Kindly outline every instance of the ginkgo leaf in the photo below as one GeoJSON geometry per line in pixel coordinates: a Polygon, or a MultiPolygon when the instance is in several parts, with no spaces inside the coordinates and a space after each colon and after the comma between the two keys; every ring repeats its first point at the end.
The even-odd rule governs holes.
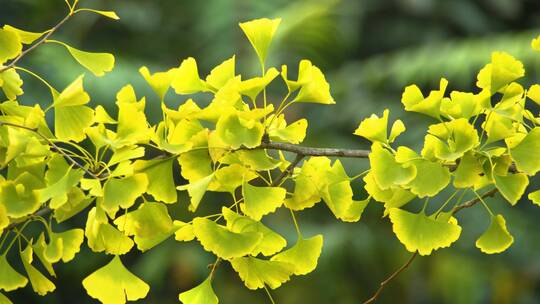
{"type": "Polygon", "coordinates": [[[540,105],[540,85],[538,84],[533,84],[527,91],[527,97],[534,101],[536,104],[540,105]]]}
{"type": "Polygon", "coordinates": [[[58,233],[52,232],[50,235],[50,242],[53,243],[57,240],[61,240],[61,258],[64,263],[71,261],[80,250],[81,245],[84,239],[84,231],[81,229],[72,229],[68,230],[58,233]]]}
{"type": "Polygon", "coordinates": [[[19,36],[21,43],[26,44],[31,44],[36,40],[41,37],[44,33],[45,32],[31,32],[19,29],[14,27],[10,25],[4,25],[2,30],[10,31],[15,33],[19,36]]]}
{"type": "Polygon", "coordinates": [[[223,226],[219,225],[212,221],[207,219],[198,217],[193,220],[193,229],[195,235],[205,250],[209,251],[224,259],[228,260],[232,258],[244,256],[253,252],[263,237],[262,233],[256,232],[234,232],[223,226]]]}
{"type": "Polygon", "coordinates": [[[282,65],[281,75],[288,89],[288,92],[291,93],[295,91],[299,88],[306,83],[311,80],[312,75],[311,74],[311,69],[312,65],[310,61],[304,59],[299,62],[298,77],[296,81],[290,80],[288,78],[288,69],[286,65],[282,65]]]}
{"type": "Polygon", "coordinates": [[[116,13],[117,12],[111,11],[96,10],[94,9],[85,8],[77,10],[79,11],[83,11],[81,10],[88,11],[107,17],[111,19],[118,20],[120,19],[116,13]]]}
{"type": "Polygon", "coordinates": [[[476,247],[480,249],[483,253],[490,254],[499,253],[504,251],[511,246],[514,240],[513,236],[509,233],[507,229],[505,219],[501,214],[491,216],[491,220],[490,224],[488,228],[480,237],[476,242],[476,247]]]}
{"type": "Polygon", "coordinates": [[[276,255],[271,258],[272,261],[278,261],[290,263],[293,266],[294,270],[293,274],[298,275],[304,275],[310,273],[316,268],[318,260],[322,250],[323,244],[323,235],[317,235],[307,239],[299,238],[296,244],[292,247],[276,255]]]}
{"type": "Polygon", "coordinates": [[[531,47],[535,50],[540,52],[540,36],[537,36],[537,37],[531,40],[531,47]]]}
{"type": "Polygon", "coordinates": [[[120,207],[126,209],[132,206],[137,198],[147,191],[148,179],[146,174],[138,173],[131,176],[119,179],[109,179],[105,184],[103,189],[104,193],[102,206],[109,214],[114,215],[120,207]],[[129,188],[129,192],[125,190],[129,188]]]}
{"type": "Polygon", "coordinates": [[[480,164],[476,158],[473,153],[469,152],[464,154],[459,163],[456,170],[453,173],[454,177],[453,182],[454,187],[459,188],[468,188],[473,186],[479,181],[483,174],[483,170],[480,164]]]}
{"type": "Polygon", "coordinates": [[[482,109],[482,105],[477,101],[477,96],[472,93],[455,91],[451,91],[450,98],[443,98],[441,101],[440,110],[443,115],[450,118],[455,119],[463,118],[468,119],[479,114],[482,109]]]}
{"type": "Polygon", "coordinates": [[[493,52],[491,56],[491,62],[482,68],[478,74],[476,85],[480,88],[489,90],[493,94],[497,92],[513,81],[524,76],[525,72],[522,63],[507,53],[503,52],[493,52]]]}
{"type": "Polygon", "coordinates": [[[222,192],[227,192],[232,193],[245,182],[249,182],[259,176],[248,168],[242,165],[238,164],[233,164],[228,166],[224,166],[215,171],[214,178],[208,187],[209,191],[222,192]]]}
{"type": "Polygon", "coordinates": [[[234,270],[237,272],[247,288],[253,290],[265,287],[265,285],[269,286],[271,289],[275,289],[279,287],[284,283],[289,280],[295,269],[294,265],[286,262],[264,260],[253,257],[239,257],[231,260],[230,262],[234,270]]]}
{"type": "Polygon", "coordinates": [[[157,201],[161,201],[167,203],[175,203],[177,200],[177,193],[173,177],[173,167],[174,158],[168,159],[159,159],[146,161],[142,160],[136,161],[134,164],[134,168],[135,172],[141,172],[147,175],[148,182],[146,192],[152,195],[157,201]]]}
{"type": "Polygon", "coordinates": [[[162,72],[157,72],[152,75],[146,66],[144,66],[139,69],[139,72],[150,86],[153,90],[160,98],[162,102],[170,86],[172,79],[172,71],[162,72]]]}
{"type": "Polygon", "coordinates": [[[440,86],[439,90],[435,90],[431,91],[429,95],[425,98],[420,89],[415,85],[411,85],[406,87],[402,95],[401,101],[404,106],[406,111],[410,111],[420,113],[436,118],[440,118],[440,105],[447,87],[448,82],[444,77],[440,81],[440,86]]]}
{"type": "Polygon", "coordinates": [[[232,153],[226,155],[225,157],[221,158],[220,162],[231,164],[236,163],[242,165],[242,164],[251,169],[256,171],[265,170],[269,170],[276,169],[282,162],[269,156],[265,150],[261,149],[256,150],[239,150],[232,153]]]}
{"type": "Polygon", "coordinates": [[[0,204],[0,235],[2,235],[4,228],[8,227],[9,223],[10,225],[10,220],[8,216],[7,217],[7,213],[6,209],[3,204],[0,204]]]}
{"type": "Polygon", "coordinates": [[[523,138],[519,144],[509,148],[510,155],[514,161],[518,170],[523,172],[531,176],[535,175],[540,169],[540,159],[535,157],[531,157],[531,155],[535,155],[540,149],[540,128],[534,128],[523,138]]]}
{"type": "Polygon", "coordinates": [[[34,253],[38,258],[41,262],[44,267],[51,276],[56,277],[56,274],[52,266],[52,264],[45,256],[45,250],[47,245],[45,241],[45,237],[44,233],[41,233],[39,237],[35,243],[32,246],[34,253]]]}
{"type": "Polygon", "coordinates": [[[417,170],[415,166],[401,164],[396,161],[393,155],[378,142],[373,142],[369,156],[371,171],[376,182],[381,189],[387,189],[393,186],[406,184],[413,180],[417,174],[417,170]]]}
{"type": "Polygon", "coordinates": [[[262,216],[275,211],[276,209],[282,205],[286,195],[286,189],[279,187],[258,187],[250,185],[246,182],[243,185],[242,190],[244,201],[240,205],[242,211],[251,218],[257,221],[261,220],[262,216]]]}
{"type": "Polygon", "coordinates": [[[187,190],[190,197],[190,203],[188,209],[194,213],[197,209],[199,204],[208,188],[208,187],[214,176],[214,174],[211,174],[201,179],[186,185],[176,187],[179,190],[187,190]]]}
{"type": "Polygon", "coordinates": [[[529,183],[529,180],[526,174],[520,173],[514,174],[509,174],[505,176],[493,175],[495,185],[504,198],[512,205],[515,205],[525,192],[526,188],[529,183]]]}
{"type": "Polygon", "coordinates": [[[234,112],[228,113],[221,116],[216,125],[216,133],[224,143],[228,145],[233,149],[237,149],[243,146],[250,148],[253,148],[260,145],[264,131],[263,125],[259,122],[255,120],[248,120],[241,118],[237,113],[234,112]]]}
{"type": "Polygon", "coordinates": [[[450,181],[450,174],[449,170],[438,162],[434,162],[424,159],[419,159],[410,162],[416,167],[416,175],[414,179],[405,186],[409,187],[411,192],[422,198],[427,196],[431,197],[436,195],[448,185],[450,181]]]}
{"type": "Polygon", "coordinates": [[[20,288],[25,287],[29,280],[24,276],[16,271],[9,263],[7,260],[6,255],[0,255],[0,273],[3,273],[0,277],[0,289],[8,292],[20,288]]]}
{"type": "Polygon", "coordinates": [[[174,89],[177,94],[192,94],[206,90],[205,83],[200,79],[198,71],[197,64],[194,58],[190,57],[184,60],[183,60],[179,67],[171,71],[172,79],[171,85],[174,89]]]}
{"type": "Polygon", "coordinates": [[[464,153],[479,145],[479,138],[476,130],[473,125],[470,124],[467,119],[461,118],[452,121],[431,125],[428,130],[428,134],[425,136],[423,149],[421,155],[430,159],[434,158],[449,161],[454,161],[463,156],[464,153]]]}
{"type": "Polygon", "coordinates": [[[3,294],[1,292],[0,294],[0,304],[13,304],[13,302],[3,294]]]}
{"type": "Polygon", "coordinates": [[[61,45],[65,47],[75,60],[81,65],[90,71],[96,76],[103,76],[106,72],[110,72],[114,68],[115,60],[114,56],[109,53],[98,53],[82,51],[78,49],[72,47],[62,42],[54,40],[47,40],[47,42],[53,42],[61,45]]]}
{"type": "Polygon", "coordinates": [[[528,194],[528,197],[534,204],[539,205],[540,205],[540,190],[536,190],[528,194]]]}
{"type": "Polygon", "coordinates": [[[255,101],[259,93],[266,87],[267,87],[272,80],[280,74],[275,68],[271,68],[266,71],[265,75],[261,77],[257,77],[245,80],[240,83],[239,91],[242,95],[246,95],[253,101],[255,101]]]}
{"type": "Polygon", "coordinates": [[[175,232],[177,228],[173,224],[173,222],[167,211],[167,207],[161,203],[147,202],[140,205],[138,209],[121,216],[114,220],[115,225],[128,236],[134,235],[134,240],[139,250],[145,251],[151,248],[165,240],[175,232]]]}
{"type": "Polygon", "coordinates": [[[50,292],[54,291],[56,287],[53,283],[33,266],[31,264],[33,260],[33,252],[31,244],[28,244],[25,250],[23,250],[20,254],[21,259],[29,280],[34,291],[35,292],[40,295],[43,296],[50,292]]]}
{"type": "Polygon", "coordinates": [[[405,126],[401,120],[396,120],[392,125],[390,134],[388,134],[388,122],[389,110],[385,109],[383,112],[383,116],[379,118],[376,114],[372,114],[369,118],[364,119],[354,133],[356,135],[361,136],[373,142],[378,141],[384,143],[390,143],[394,141],[396,137],[400,134],[405,131],[405,126]]]}
{"type": "Polygon", "coordinates": [[[271,140],[288,142],[293,144],[297,144],[301,143],[304,139],[306,135],[306,131],[308,126],[308,121],[305,119],[300,119],[288,125],[285,119],[283,113],[277,117],[271,116],[269,119],[271,122],[268,128],[268,134],[271,140]]]}
{"type": "Polygon", "coordinates": [[[134,243],[130,238],[108,223],[105,215],[99,215],[99,210],[95,207],[88,212],[88,215],[85,230],[85,234],[88,246],[93,252],[100,252],[104,251],[109,254],[120,255],[124,254],[130,251],[134,243]],[[105,219],[101,219],[100,217],[105,217],[105,219]]]}
{"type": "Polygon", "coordinates": [[[17,96],[19,96],[23,94],[22,86],[23,82],[19,75],[14,68],[3,71],[0,74],[0,86],[6,97],[10,100],[16,100],[17,96]]]}
{"type": "Polygon", "coordinates": [[[97,270],[85,278],[82,282],[83,286],[91,297],[97,299],[104,304],[123,304],[127,301],[134,301],[140,299],[145,298],[150,289],[149,285],[125,268],[119,257],[115,256],[108,264],[97,270]]]}
{"type": "Polygon", "coordinates": [[[206,78],[206,83],[212,87],[213,89],[218,90],[224,86],[229,80],[235,77],[235,54],[232,57],[224,61],[220,64],[212,69],[206,78]]]}
{"type": "Polygon", "coordinates": [[[246,232],[257,232],[262,234],[262,239],[251,254],[251,255],[256,256],[260,253],[266,256],[274,254],[284,248],[287,244],[286,240],[281,236],[260,222],[234,212],[228,208],[222,206],[222,213],[227,223],[226,225],[229,230],[239,233],[246,232]]]}
{"type": "Polygon", "coordinates": [[[353,192],[349,180],[338,182],[328,185],[322,195],[327,205],[335,216],[345,222],[355,222],[359,221],[362,214],[369,201],[369,199],[358,201],[353,200],[353,192]]]}
{"type": "Polygon", "coordinates": [[[67,202],[68,197],[67,195],[70,190],[79,183],[79,182],[84,175],[84,171],[68,168],[63,176],[58,179],[54,181],[46,187],[41,189],[35,190],[39,198],[40,202],[45,202],[50,199],[51,199],[49,207],[53,209],[57,209],[67,202]]]}
{"type": "Polygon", "coordinates": [[[179,300],[184,304],[218,304],[218,299],[211,285],[212,281],[212,277],[210,275],[207,279],[197,286],[187,291],[183,292],[179,294],[179,300]]]}
{"type": "Polygon", "coordinates": [[[324,173],[330,169],[330,159],[326,157],[312,157],[304,162],[298,174],[294,177],[295,185],[293,196],[285,200],[285,205],[292,210],[301,210],[312,207],[321,200],[321,196],[320,189],[322,189],[325,183],[325,178],[324,173]]]}
{"type": "Polygon", "coordinates": [[[21,53],[22,49],[22,45],[20,37],[15,32],[8,30],[4,29],[0,29],[0,45],[2,45],[2,48],[0,48],[0,66],[7,61],[16,57],[21,53]]]}
{"type": "Polygon", "coordinates": [[[299,102],[327,104],[336,104],[332,96],[331,97],[330,87],[323,73],[317,66],[311,65],[306,72],[311,74],[308,81],[301,86],[299,91],[293,102],[299,102]]]}
{"type": "Polygon", "coordinates": [[[397,208],[392,208],[389,212],[389,216],[393,226],[393,230],[400,242],[405,246],[408,251],[413,252],[418,251],[420,255],[430,255],[433,250],[448,247],[458,239],[461,233],[461,227],[457,224],[457,220],[452,217],[449,221],[445,221],[429,217],[423,213],[416,214],[397,208]]]}
{"type": "Polygon", "coordinates": [[[179,241],[183,241],[187,242],[192,240],[196,237],[193,231],[193,226],[191,223],[187,223],[180,221],[176,220],[172,223],[177,227],[179,227],[177,231],[176,229],[175,236],[175,240],[179,241]]]}
{"type": "Polygon", "coordinates": [[[281,21],[279,18],[275,19],[262,18],[240,23],[239,25],[255,50],[261,64],[264,65],[268,50],[273,37],[281,21]]]}
{"type": "Polygon", "coordinates": [[[18,177],[16,181],[8,180],[0,181],[0,204],[3,204],[6,210],[6,213],[9,217],[16,218],[22,217],[32,213],[39,209],[40,205],[37,194],[33,190],[32,184],[37,182],[31,174],[25,174],[18,177]]]}

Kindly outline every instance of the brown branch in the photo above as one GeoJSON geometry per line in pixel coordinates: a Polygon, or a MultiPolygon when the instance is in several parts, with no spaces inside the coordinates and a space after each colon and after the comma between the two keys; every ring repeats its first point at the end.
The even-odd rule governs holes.
{"type": "Polygon", "coordinates": [[[301,154],[297,154],[295,159],[289,165],[281,174],[281,175],[272,182],[271,186],[276,186],[280,185],[283,180],[287,177],[292,174],[294,169],[298,164],[305,156],[306,155],[301,154]]]}
{"type": "Polygon", "coordinates": [[[487,192],[486,192],[478,197],[472,199],[454,207],[452,211],[452,215],[453,215],[460,211],[460,210],[474,206],[477,203],[481,201],[481,199],[488,197],[494,196],[498,191],[498,190],[499,189],[495,188],[491,190],[487,192]]]}
{"type": "Polygon", "coordinates": [[[64,23],[75,13],[71,12],[67,15],[58,23],[52,28],[46,32],[46,34],[39,40],[32,45],[28,48],[20,53],[18,56],[7,65],[2,67],[0,67],[0,73],[14,67],[16,63],[26,55],[36,48],[40,45],[46,42],[46,40],[64,24],[64,23]]]}
{"type": "Polygon", "coordinates": [[[379,284],[379,287],[372,297],[362,303],[365,304],[374,303],[377,299],[388,283],[389,283],[401,273],[407,269],[418,255],[418,251],[412,254],[412,256],[407,260],[408,261],[399,268],[383,281],[379,284]]]}
{"type": "Polygon", "coordinates": [[[287,143],[277,142],[264,142],[255,149],[262,149],[277,150],[286,151],[298,154],[305,156],[321,156],[336,157],[359,158],[367,158],[370,152],[369,150],[357,149],[347,149],[325,148],[306,147],[287,143]]]}

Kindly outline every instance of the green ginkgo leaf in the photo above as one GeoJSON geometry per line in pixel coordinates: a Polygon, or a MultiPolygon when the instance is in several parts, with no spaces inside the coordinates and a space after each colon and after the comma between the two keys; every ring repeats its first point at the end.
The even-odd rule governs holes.
{"type": "Polygon", "coordinates": [[[334,215],[339,219],[346,222],[355,222],[359,221],[362,214],[369,201],[369,199],[358,201],[353,200],[353,192],[349,180],[329,184],[322,193],[325,202],[334,215]]]}
{"type": "Polygon", "coordinates": [[[15,181],[9,180],[0,181],[0,203],[6,208],[6,213],[9,217],[16,218],[23,217],[36,211],[40,206],[39,200],[37,195],[32,188],[32,184],[39,182],[30,174],[22,174],[15,181]]]}
{"type": "Polygon", "coordinates": [[[0,29],[0,45],[2,46],[0,49],[0,65],[4,64],[8,60],[12,59],[16,57],[21,53],[22,49],[22,45],[20,37],[15,32],[8,30],[4,29],[0,29]]]}
{"type": "Polygon", "coordinates": [[[262,18],[240,23],[239,25],[250,42],[258,56],[261,65],[264,65],[268,50],[273,37],[281,21],[279,18],[275,19],[262,18]]]}
{"type": "Polygon", "coordinates": [[[256,171],[277,169],[282,162],[269,156],[265,150],[261,149],[256,150],[240,150],[229,154],[225,157],[221,159],[221,162],[231,164],[233,163],[242,164],[251,169],[256,171]]]}
{"type": "Polygon", "coordinates": [[[216,125],[216,133],[224,143],[228,145],[233,149],[237,149],[243,146],[251,148],[257,147],[261,142],[264,132],[264,128],[262,124],[255,120],[248,120],[241,118],[236,112],[232,112],[223,115],[218,121],[216,125]]]}
{"type": "Polygon", "coordinates": [[[237,188],[241,186],[244,182],[248,182],[259,176],[252,170],[243,165],[237,164],[233,164],[228,166],[224,166],[215,171],[214,178],[207,189],[217,192],[223,192],[234,193],[237,188]]]}
{"type": "Polygon", "coordinates": [[[301,210],[312,207],[321,200],[321,195],[320,191],[324,186],[326,182],[325,174],[330,168],[330,159],[326,157],[312,157],[304,162],[298,174],[294,177],[295,185],[293,196],[285,200],[285,205],[292,210],[301,210]]]}
{"type": "Polygon", "coordinates": [[[15,33],[19,36],[21,43],[26,44],[31,44],[36,40],[41,37],[44,33],[45,32],[31,32],[19,29],[14,27],[10,25],[4,25],[2,30],[10,31],[15,33]]]}
{"type": "Polygon", "coordinates": [[[23,82],[16,70],[12,68],[4,71],[0,73],[0,86],[6,97],[10,100],[16,100],[17,96],[21,95],[24,93],[21,87],[22,87],[23,82]]]}
{"type": "Polygon", "coordinates": [[[453,183],[454,187],[459,188],[468,188],[474,186],[481,178],[483,174],[483,170],[480,164],[477,159],[472,152],[469,152],[464,154],[460,160],[458,165],[456,169],[452,174],[454,175],[453,183]]]}
{"type": "Polygon", "coordinates": [[[466,92],[452,91],[449,98],[443,98],[440,106],[441,114],[452,119],[456,119],[463,118],[468,119],[477,115],[482,111],[482,105],[478,101],[475,94],[466,92]]]}
{"type": "Polygon", "coordinates": [[[286,189],[279,187],[258,187],[250,185],[246,182],[243,185],[242,190],[244,201],[240,205],[242,211],[247,215],[256,221],[260,221],[263,216],[273,212],[282,205],[286,195],[286,189]]]}
{"type": "Polygon", "coordinates": [[[540,206],[540,190],[536,190],[528,194],[528,198],[535,204],[540,206]]]}
{"type": "Polygon", "coordinates": [[[147,191],[148,179],[146,174],[138,173],[131,176],[119,179],[113,178],[108,180],[105,184],[103,190],[104,192],[102,208],[110,214],[114,216],[120,207],[126,209],[132,206],[137,198],[147,191]],[[129,188],[129,192],[125,190],[129,188]]]}
{"type": "Polygon", "coordinates": [[[476,247],[480,249],[483,253],[490,254],[499,253],[504,251],[511,246],[514,240],[513,236],[509,233],[507,229],[505,219],[501,214],[491,216],[491,220],[490,224],[488,228],[480,237],[476,242],[476,247]]]}
{"type": "Polygon", "coordinates": [[[165,240],[175,232],[177,228],[173,224],[173,222],[167,211],[167,207],[161,203],[147,202],[140,205],[138,209],[121,216],[114,220],[115,225],[128,236],[134,236],[134,240],[139,250],[145,251],[151,248],[165,240]]]}
{"type": "Polygon", "coordinates": [[[188,209],[194,213],[197,209],[199,204],[207,190],[210,183],[214,177],[214,173],[207,176],[189,184],[177,187],[178,190],[187,190],[190,197],[190,203],[188,209]]]}
{"type": "Polygon", "coordinates": [[[162,102],[171,84],[172,78],[172,71],[162,72],[157,72],[152,75],[146,66],[144,66],[139,69],[139,72],[150,86],[153,90],[159,97],[162,102]]]}
{"type": "Polygon", "coordinates": [[[7,214],[7,213],[6,209],[3,204],[0,204],[0,235],[2,235],[4,228],[8,227],[9,223],[10,225],[10,220],[7,214]]]}
{"type": "Polygon", "coordinates": [[[491,62],[482,68],[478,74],[476,85],[480,88],[489,90],[493,94],[499,91],[513,81],[524,76],[525,72],[522,63],[507,53],[503,52],[493,52],[491,56],[491,62]]]}
{"type": "Polygon", "coordinates": [[[187,223],[180,221],[176,220],[172,223],[177,227],[179,227],[177,231],[175,233],[175,240],[179,241],[183,241],[187,242],[192,240],[196,237],[193,231],[193,226],[191,223],[187,223]]]}
{"type": "Polygon", "coordinates": [[[375,181],[371,173],[368,173],[363,179],[365,183],[364,188],[369,195],[376,201],[384,203],[385,209],[387,210],[391,208],[398,208],[406,204],[416,197],[416,196],[408,190],[400,187],[392,187],[384,190],[379,187],[375,181]]]}
{"type": "Polygon", "coordinates": [[[409,162],[415,165],[416,171],[416,175],[414,179],[406,185],[412,193],[416,194],[418,197],[422,198],[427,196],[431,197],[436,195],[441,191],[449,184],[451,175],[447,167],[444,166],[437,162],[433,162],[425,159],[419,159],[409,162]]]}
{"type": "Polygon", "coordinates": [[[228,260],[232,258],[239,257],[249,254],[254,251],[256,247],[260,242],[264,234],[257,232],[234,232],[223,226],[219,225],[212,221],[207,219],[198,217],[193,220],[193,230],[195,235],[205,250],[212,252],[221,258],[228,260]]]}
{"type": "Polygon", "coordinates": [[[57,180],[54,181],[46,187],[42,189],[36,190],[36,192],[39,198],[40,202],[45,202],[51,198],[51,201],[49,207],[53,209],[57,209],[67,202],[68,197],[68,193],[73,187],[77,185],[84,175],[84,171],[75,169],[68,168],[63,176],[57,180]]]}
{"type": "Polygon", "coordinates": [[[319,257],[320,257],[323,245],[323,235],[317,235],[307,239],[299,238],[296,244],[292,247],[276,255],[271,258],[272,261],[278,261],[290,263],[294,267],[293,274],[298,275],[304,275],[310,273],[316,268],[319,257]]]}
{"type": "Polygon", "coordinates": [[[172,78],[171,85],[177,94],[192,94],[200,92],[206,89],[205,83],[200,79],[198,71],[197,64],[194,58],[190,57],[184,60],[183,60],[179,67],[171,71],[172,78]]]}
{"type": "Polygon", "coordinates": [[[440,110],[441,102],[444,96],[448,83],[448,82],[444,77],[440,81],[440,89],[438,90],[431,91],[429,95],[425,98],[420,89],[415,85],[411,85],[406,87],[402,95],[401,101],[404,106],[406,111],[418,112],[435,118],[440,118],[440,110]]]}
{"type": "Polygon", "coordinates": [[[512,205],[515,205],[525,192],[526,188],[529,184],[529,180],[526,174],[520,173],[510,174],[503,176],[493,174],[495,185],[504,198],[512,205]]]}
{"type": "Polygon", "coordinates": [[[254,220],[249,217],[240,215],[225,207],[222,207],[222,213],[227,223],[226,225],[229,230],[239,233],[246,232],[257,232],[262,234],[262,239],[251,254],[251,255],[256,256],[260,253],[266,256],[269,256],[278,252],[286,246],[287,242],[283,237],[272,230],[259,221],[254,220]]]}
{"type": "Polygon", "coordinates": [[[167,203],[175,203],[177,200],[177,193],[173,177],[173,167],[174,158],[168,158],[170,159],[142,160],[136,161],[134,164],[134,168],[135,172],[141,172],[147,175],[148,185],[146,191],[147,193],[152,195],[157,201],[161,201],[167,203]]]}
{"type": "Polygon", "coordinates": [[[417,174],[417,171],[415,166],[401,164],[396,161],[393,155],[378,142],[373,142],[369,156],[371,171],[375,180],[381,189],[387,189],[393,186],[404,185],[413,180],[417,174]]]}
{"type": "Polygon", "coordinates": [[[27,278],[18,272],[11,266],[7,260],[6,255],[0,255],[0,273],[3,273],[0,277],[0,289],[8,292],[20,288],[25,287],[28,282],[27,278]]]}
{"type": "Polygon", "coordinates": [[[224,61],[220,64],[212,69],[208,76],[206,78],[206,83],[214,89],[218,90],[224,86],[229,80],[235,77],[235,56],[233,55],[232,57],[224,61]]]}
{"type": "Polygon", "coordinates": [[[287,262],[263,260],[253,257],[239,257],[231,260],[230,262],[234,270],[237,272],[247,288],[253,290],[265,287],[265,285],[269,286],[271,289],[275,289],[281,286],[285,282],[289,280],[295,269],[295,266],[287,262]]]}
{"type": "Polygon", "coordinates": [[[388,123],[389,109],[384,109],[382,117],[378,117],[376,114],[372,114],[369,118],[364,119],[354,133],[356,135],[361,136],[373,142],[377,141],[384,143],[390,143],[394,141],[398,136],[406,130],[405,126],[401,120],[396,120],[392,125],[390,134],[388,134],[388,123]]]}
{"type": "Polygon", "coordinates": [[[413,252],[417,251],[421,255],[430,255],[433,250],[448,247],[458,239],[461,233],[461,229],[454,217],[447,221],[440,219],[429,217],[423,213],[416,214],[397,208],[392,208],[389,212],[389,216],[393,226],[393,230],[400,242],[405,246],[408,251],[413,252]]]}
{"type": "Polygon", "coordinates": [[[269,118],[271,123],[268,127],[268,134],[271,140],[288,142],[293,144],[297,144],[301,143],[304,139],[306,135],[306,131],[308,126],[308,121],[305,119],[300,119],[288,125],[285,119],[283,113],[277,117],[273,117],[269,118]]]}
{"type": "Polygon", "coordinates": [[[45,250],[47,246],[44,233],[41,233],[39,237],[35,243],[32,246],[34,253],[38,258],[44,267],[51,276],[56,277],[56,274],[52,266],[52,264],[45,256],[45,250]]]}
{"type": "Polygon", "coordinates": [[[82,51],[78,49],[74,48],[70,46],[65,43],[55,40],[47,40],[47,42],[53,42],[61,45],[65,47],[75,60],[81,65],[90,71],[96,76],[103,76],[106,72],[110,72],[114,68],[115,60],[114,56],[109,53],[97,53],[82,51]]]}
{"type": "Polygon", "coordinates": [[[219,302],[217,297],[211,285],[212,281],[212,277],[210,275],[207,279],[197,286],[187,291],[183,292],[179,294],[179,300],[184,304],[216,304],[219,302]]]}
{"type": "Polygon", "coordinates": [[[119,257],[115,256],[108,264],[97,270],[85,278],[82,282],[83,286],[91,297],[97,299],[104,304],[123,304],[127,301],[134,301],[140,299],[145,298],[150,289],[149,285],[125,268],[119,257]]]}
{"type": "Polygon", "coordinates": [[[40,295],[43,296],[50,292],[54,291],[56,287],[52,282],[31,264],[33,260],[33,250],[31,244],[28,244],[25,250],[23,250],[20,254],[21,259],[29,280],[34,291],[35,292],[40,295]]]}
{"type": "Polygon", "coordinates": [[[540,169],[540,159],[536,157],[531,157],[531,155],[535,155],[540,149],[540,128],[536,127],[529,132],[518,144],[512,147],[509,147],[509,151],[510,155],[514,161],[517,169],[531,176],[535,175],[540,169]]]}
{"type": "Polygon", "coordinates": [[[60,223],[69,219],[77,214],[83,210],[93,202],[93,198],[89,196],[87,197],[83,191],[79,188],[72,188],[67,194],[67,198],[66,202],[60,207],[54,210],[54,217],[57,222],[60,223]]]}

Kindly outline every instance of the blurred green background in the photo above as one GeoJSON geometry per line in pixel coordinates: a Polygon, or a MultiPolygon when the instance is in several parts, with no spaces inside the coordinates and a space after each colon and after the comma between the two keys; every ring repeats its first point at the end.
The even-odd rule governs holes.
{"type": "MultiPolygon", "coordinates": [[[[81,0],[80,6],[116,11],[122,20],[114,21],[87,13],[77,16],[68,22],[55,37],[83,50],[113,52],[116,57],[116,66],[113,72],[99,79],[86,72],[85,83],[94,104],[101,104],[114,113],[115,93],[125,84],[133,83],[139,96],[147,95],[147,112],[154,123],[160,118],[159,102],[137,71],[144,64],[154,71],[177,66],[182,59],[192,55],[197,59],[201,76],[233,54],[237,54],[237,70],[248,75],[256,75],[258,68],[254,54],[238,26],[238,22],[261,17],[279,17],[283,19],[272,47],[268,65],[278,67],[285,62],[295,71],[299,59],[308,58],[326,73],[337,104],[332,106],[309,105],[293,107],[288,114],[290,118],[308,117],[310,126],[305,144],[317,146],[368,148],[368,143],[352,134],[360,121],[368,115],[391,108],[391,117],[403,119],[409,131],[398,141],[419,150],[429,121],[422,116],[403,112],[400,100],[402,87],[414,82],[425,90],[437,87],[440,77],[447,77],[451,90],[474,90],[476,72],[487,62],[492,50],[505,50],[524,62],[527,72],[526,84],[539,79],[540,55],[530,50],[530,40],[540,33],[540,0],[340,0],[303,1],[281,0],[268,1],[228,0],[185,1],[175,0],[81,0]]],[[[506,252],[498,255],[483,255],[474,246],[475,240],[487,226],[489,219],[479,205],[458,215],[464,230],[460,239],[451,249],[439,250],[429,257],[421,257],[383,292],[378,303],[540,303],[540,297],[540,210],[524,198],[514,209],[498,196],[488,201],[494,211],[504,213],[516,243],[506,252]]],[[[377,203],[370,203],[360,222],[351,224],[337,222],[323,204],[299,214],[301,228],[306,236],[323,233],[325,242],[318,269],[308,276],[296,277],[273,293],[277,303],[360,303],[375,291],[380,281],[402,264],[410,255],[393,235],[389,221],[381,217],[383,208],[377,203]]],[[[139,303],[177,303],[177,294],[201,282],[208,274],[207,265],[213,261],[213,256],[194,243],[185,244],[170,240],[144,254],[133,251],[126,258],[127,266],[151,285],[150,295],[139,303]]],[[[30,287],[9,294],[14,303],[95,303],[83,290],[80,280],[109,260],[102,254],[93,254],[84,246],[76,260],[58,267],[57,291],[44,297],[35,296],[30,287]]],[[[0,25],[9,24],[31,31],[41,31],[58,22],[67,12],[63,0],[0,0],[0,25]]],[[[83,71],[62,47],[45,44],[19,64],[42,75],[61,90],[83,71]]],[[[249,291],[225,262],[218,269],[214,287],[222,303],[269,303],[263,290],[249,291]]],[[[23,103],[49,104],[51,98],[41,84],[25,76],[23,103]]],[[[294,242],[294,230],[287,212],[280,211],[266,219],[267,224],[294,242]]],[[[366,169],[367,160],[344,160],[351,176],[366,169]]],[[[182,194],[173,215],[177,218],[186,218],[186,197],[182,194]]],[[[166,102],[171,106],[178,106],[186,98],[169,93],[166,102]]],[[[221,196],[206,196],[204,204],[219,204],[221,196]]],[[[84,225],[84,216],[70,221],[65,225],[84,225]]],[[[358,182],[357,198],[365,197],[358,182]]],[[[538,188],[538,181],[533,181],[529,189],[538,188]]]]}

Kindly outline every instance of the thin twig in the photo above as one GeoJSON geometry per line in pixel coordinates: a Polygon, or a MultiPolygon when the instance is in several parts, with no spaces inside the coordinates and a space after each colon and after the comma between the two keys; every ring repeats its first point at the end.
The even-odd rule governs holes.
{"type": "Polygon", "coordinates": [[[364,302],[362,303],[365,304],[374,303],[377,299],[387,284],[390,282],[401,273],[407,269],[417,256],[419,252],[416,252],[412,254],[412,256],[407,260],[408,261],[404,264],[394,272],[387,278],[379,284],[379,288],[377,290],[373,295],[373,296],[364,302]]]}
{"type": "Polygon", "coordinates": [[[491,190],[487,192],[486,192],[480,196],[465,202],[453,208],[452,212],[452,216],[453,215],[460,211],[460,210],[474,206],[477,203],[481,201],[481,199],[488,197],[494,196],[498,191],[498,190],[499,189],[495,188],[491,190]]]}
{"type": "Polygon", "coordinates": [[[282,180],[283,180],[293,173],[294,168],[298,165],[298,163],[306,156],[303,154],[296,154],[296,158],[289,165],[281,174],[281,175],[274,180],[271,185],[273,186],[277,186],[281,184],[282,180]]]}
{"type": "Polygon", "coordinates": [[[16,63],[26,55],[43,43],[66,22],[73,14],[73,12],[71,12],[67,15],[58,23],[52,28],[46,32],[46,34],[39,40],[31,46],[25,50],[21,52],[18,56],[7,65],[3,67],[0,68],[0,73],[14,67],[16,63]]]}

